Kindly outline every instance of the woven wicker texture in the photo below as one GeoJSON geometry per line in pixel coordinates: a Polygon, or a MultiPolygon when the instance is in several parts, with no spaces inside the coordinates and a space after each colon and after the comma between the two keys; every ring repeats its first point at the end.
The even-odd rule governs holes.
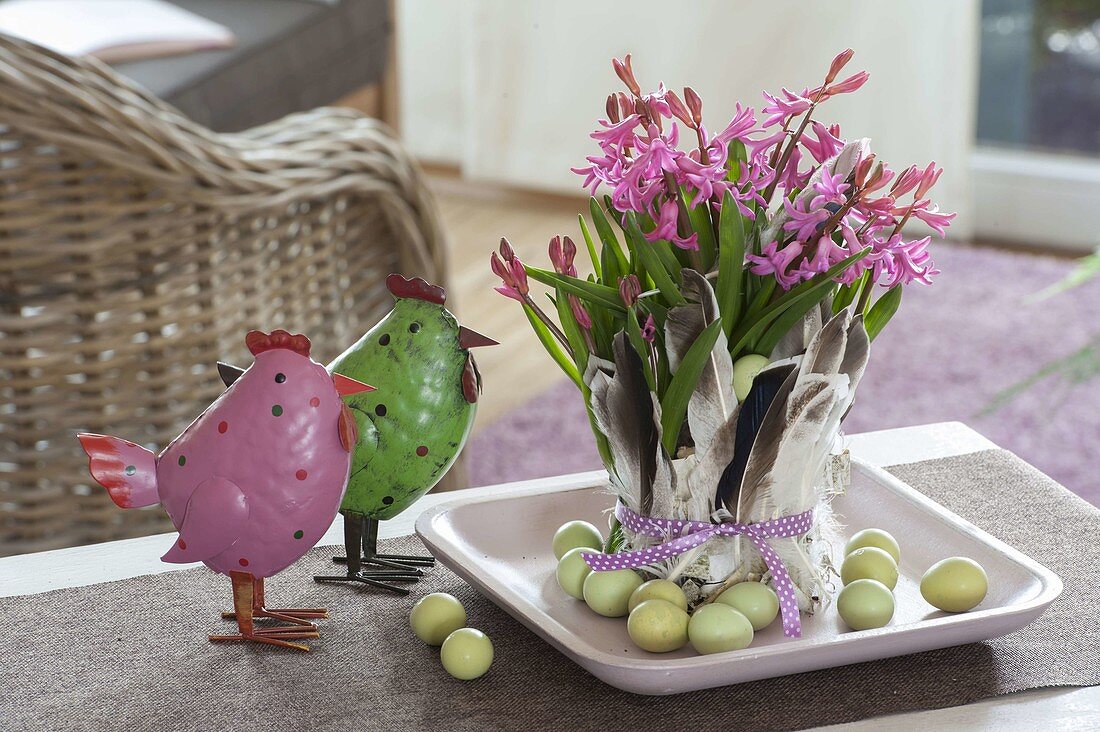
{"type": "Polygon", "coordinates": [[[220,358],[250,363],[242,338],[249,328],[283,328],[310,336],[317,361],[332,358],[375,322],[393,303],[382,282],[391,270],[442,281],[445,271],[443,238],[432,199],[415,164],[384,125],[348,109],[323,108],[232,135],[207,131],[96,61],[70,59],[0,35],[0,556],[170,530],[160,509],[121,511],[87,477],[87,462],[73,435],[80,430],[110,434],[160,447],[177,434],[223,389],[213,364],[220,358]]]}

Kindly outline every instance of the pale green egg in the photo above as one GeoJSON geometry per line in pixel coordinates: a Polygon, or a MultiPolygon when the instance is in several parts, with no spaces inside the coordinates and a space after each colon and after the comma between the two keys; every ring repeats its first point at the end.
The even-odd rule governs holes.
{"type": "Polygon", "coordinates": [[[922,577],[920,591],[925,600],[938,609],[949,612],[965,612],[977,606],[986,596],[988,589],[988,578],[982,566],[971,559],[963,557],[951,557],[934,564],[922,577]]]}
{"type": "Polygon", "coordinates": [[[760,582],[746,581],[734,585],[717,597],[716,602],[725,604],[734,608],[747,618],[750,622],[754,631],[762,630],[774,621],[779,611],[779,602],[776,593],[768,586],[760,582]]]}
{"type": "Polygon", "coordinates": [[[442,644],[440,656],[443,667],[450,675],[461,680],[471,680],[482,676],[489,668],[493,660],[494,652],[490,639],[481,631],[471,628],[461,628],[450,634],[442,644]]]}
{"type": "Polygon", "coordinates": [[[674,582],[663,579],[655,579],[645,582],[633,591],[628,601],[628,611],[633,611],[640,603],[652,599],[660,599],[668,601],[686,612],[688,605],[687,598],[680,586],[674,582]]]}
{"type": "Polygon", "coordinates": [[[843,583],[847,585],[854,581],[862,579],[869,579],[878,581],[891,590],[896,586],[899,574],[897,565],[892,556],[882,549],[875,547],[864,547],[855,550],[845,557],[841,569],[841,578],[843,583]]]}
{"type": "Polygon", "coordinates": [[[560,560],[569,550],[580,547],[602,552],[603,538],[597,527],[587,521],[575,520],[564,524],[556,531],[552,541],[552,545],[555,558],[560,560]]]}
{"type": "Polygon", "coordinates": [[[655,653],[661,653],[673,651],[683,647],[688,641],[688,631],[689,617],[685,610],[668,601],[659,599],[650,599],[642,602],[630,612],[627,624],[628,633],[633,642],[644,650],[655,653]]]}
{"type": "Polygon", "coordinates": [[[408,617],[414,634],[429,645],[440,646],[451,633],[465,625],[467,620],[466,612],[460,601],[452,595],[445,593],[431,593],[419,599],[414,605],[408,617]]]}
{"type": "Polygon", "coordinates": [[[868,528],[855,533],[846,544],[844,552],[845,556],[860,548],[869,547],[876,547],[889,553],[896,563],[900,563],[900,549],[898,543],[891,534],[883,530],[875,528],[868,528]]]}
{"type": "Polygon", "coordinates": [[[839,594],[837,601],[838,612],[845,623],[854,630],[863,630],[882,627],[889,623],[893,615],[895,606],[892,592],[882,583],[872,579],[857,579],[844,587],[839,594]]]}
{"type": "Polygon", "coordinates": [[[559,561],[556,570],[556,578],[559,585],[564,592],[575,599],[583,599],[583,588],[584,580],[592,570],[583,559],[582,555],[587,552],[592,552],[590,548],[578,547],[568,551],[559,561]]]}
{"type": "Polygon", "coordinates": [[[743,402],[751,389],[753,381],[759,372],[771,362],[767,357],[755,354],[750,354],[737,359],[733,366],[733,385],[736,398],[739,402],[743,402]]]}
{"type": "Polygon", "coordinates": [[[699,654],[709,654],[741,649],[750,646],[754,636],[754,627],[747,617],[732,606],[717,601],[698,608],[691,617],[688,627],[688,634],[691,645],[699,654]]]}
{"type": "Polygon", "coordinates": [[[605,617],[625,617],[629,611],[629,599],[634,590],[642,584],[642,578],[630,568],[621,570],[593,571],[585,577],[582,587],[583,599],[592,610],[605,617]]]}

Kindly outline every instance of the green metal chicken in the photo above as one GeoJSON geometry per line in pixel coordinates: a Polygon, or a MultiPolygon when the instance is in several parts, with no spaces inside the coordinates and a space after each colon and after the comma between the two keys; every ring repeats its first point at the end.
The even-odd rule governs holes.
{"type": "MultiPolygon", "coordinates": [[[[471,431],[482,381],[470,349],[498,343],[461,325],[445,307],[445,290],[418,278],[408,279],[391,273],[385,283],[397,302],[391,312],[327,367],[330,373],[348,376],[369,373],[377,391],[344,399],[358,425],[359,440],[353,451],[349,483],[339,512],[344,516],[345,556],[333,560],[347,565],[346,575],[316,576],[316,581],[359,582],[407,595],[408,590],[394,583],[415,582],[434,561],[431,556],[387,555],[377,553],[378,522],[396,516],[436,485],[457,459],[471,431]]],[[[219,364],[224,381],[232,382],[234,368],[219,364]]]]}
{"type": "Polygon", "coordinates": [[[346,558],[336,557],[335,562],[347,561],[347,575],[314,577],[319,581],[358,581],[403,593],[408,591],[391,583],[414,581],[423,573],[417,568],[435,563],[431,557],[377,554],[378,521],[389,519],[404,511],[438,482],[457,459],[471,431],[482,381],[470,349],[497,342],[461,325],[445,307],[445,290],[419,279],[390,274],[385,283],[397,302],[391,312],[327,367],[330,372],[347,376],[371,372],[378,397],[346,399],[359,428],[360,439],[354,451],[348,487],[340,510],[344,517],[346,558]],[[362,570],[363,564],[382,569],[362,570]]]}

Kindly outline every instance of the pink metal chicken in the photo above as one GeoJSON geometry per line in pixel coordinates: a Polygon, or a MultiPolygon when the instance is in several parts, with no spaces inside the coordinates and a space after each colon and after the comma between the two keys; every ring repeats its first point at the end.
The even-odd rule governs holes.
{"type": "Polygon", "coordinates": [[[90,472],[122,509],[162,504],[179,532],[179,538],[161,559],[169,563],[201,562],[232,579],[235,612],[222,615],[237,620],[239,635],[211,636],[212,641],[248,641],[307,650],[308,646],[290,641],[319,636],[312,619],[328,617],[324,609],[267,609],[264,600],[264,579],[278,573],[303,556],[323,536],[337,513],[348,480],[351,448],[357,443],[356,423],[340,397],[374,389],[346,376],[333,376],[309,357],[310,343],[306,337],[276,330],[269,335],[255,330],[248,333],[245,341],[256,362],[220,397],[158,455],[131,442],[103,435],[81,434],[78,439],[90,459],[90,472]],[[259,627],[253,622],[256,617],[273,618],[284,625],[259,627]]]}

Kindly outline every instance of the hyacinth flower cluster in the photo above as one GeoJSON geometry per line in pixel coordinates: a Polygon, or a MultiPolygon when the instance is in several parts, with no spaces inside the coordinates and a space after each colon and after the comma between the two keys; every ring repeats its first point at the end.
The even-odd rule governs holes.
{"type": "Polygon", "coordinates": [[[574,170],[591,193],[588,222],[580,216],[580,230],[594,274],[579,278],[574,260],[578,248],[568,236],[550,241],[551,270],[523,264],[505,239],[490,260],[502,294],[521,302],[542,345],[582,390],[590,355],[610,361],[613,335],[624,330],[647,365],[653,392],[663,403],[673,379],[663,358],[662,329],[668,309],[684,303],[681,271],[692,268],[712,282],[720,310],[721,327],[733,359],[752,354],[769,356],[780,339],[823,303],[835,313],[848,306],[862,316],[870,337],[876,337],[898,308],[903,286],[930,284],[938,272],[929,251],[931,236],[909,236],[905,225],[918,220],[942,236],[955,214],[942,212],[928,195],[943,171],[934,162],[897,171],[875,156],[867,139],[845,140],[839,127],[816,118],[822,103],[862,89],[870,76],[865,72],[842,74],[853,54],[850,48],[834,57],[820,85],[797,92],[784,88],[777,94],[765,93],[761,112],[736,104],[733,118],[721,129],[704,123],[702,98],[689,86],[680,95],[662,84],[644,93],[633,72],[630,55],[612,65],[625,90],[607,96],[604,118],[591,136],[599,150],[574,170]],[[529,278],[552,288],[550,314],[530,295],[529,278]]]}

